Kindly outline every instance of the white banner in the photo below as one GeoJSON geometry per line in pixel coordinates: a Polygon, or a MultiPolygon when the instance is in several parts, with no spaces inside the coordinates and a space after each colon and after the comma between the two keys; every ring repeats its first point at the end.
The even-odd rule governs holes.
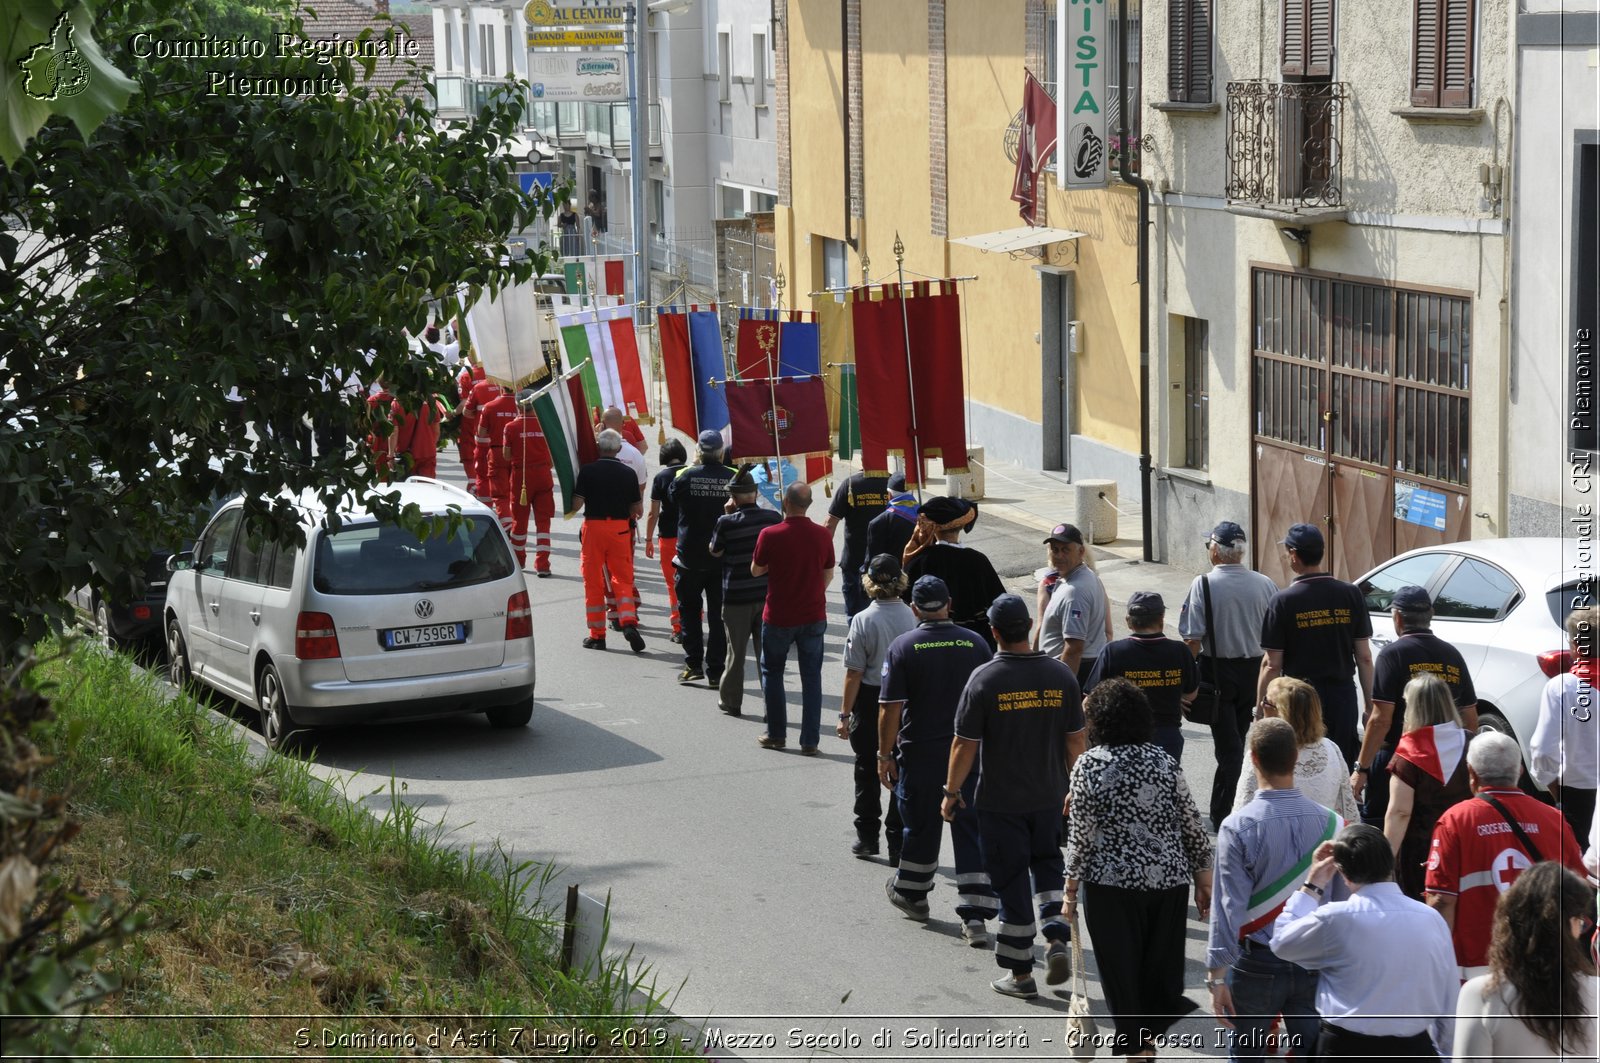
{"type": "Polygon", "coordinates": [[[514,389],[539,379],[547,373],[543,352],[544,307],[540,303],[536,279],[503,288],[493,300],[486,296],[470,307],[464,307],[464,323],[471,338],[473,350],[489,378],[514,389]]]}
{"type": "Polygon", "coordinates": [[[1108,183],[1107,64],[1116,60],[1109,47],[1107,0],[1063,0],[1065,8],[1057,19],[1057,170],[1059,186],[1066,189],[1104,188],[1108,183]]]}
{"type": "Polygon", "coordinates": [[[627,73],[625,52],[561,52],[545,50],[530,50],[528,63],[530,90],[533,100],[545,102],[620,102],[627,100],[627,73]]]}

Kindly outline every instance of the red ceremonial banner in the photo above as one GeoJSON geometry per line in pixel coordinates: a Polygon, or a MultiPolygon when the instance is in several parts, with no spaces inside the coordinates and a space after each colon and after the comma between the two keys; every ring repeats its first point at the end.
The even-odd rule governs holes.
{"type": "Polygon", "coordinates": [[[921,462],[910,460],[919,445],[922,457],[941,456],[947,471],[964,471],[967,465],[959,298],[954,281],[941,281],[935,290],[926,281],[907,286],[904,292],[896,286],[854,290],[852,304],[863,471],[887,475],[889,453],[902,453],[907,457],[907,484],[922,482],[921,462]],[[913,391],[915,396],[916,428],[913,432],[913,391]]]}
{"type": "Polygon", "coordinates": [[[635,329],[632,314],[610,319],[607,325],[616,361],[619,382],[625,405],[624,412],[648,423],[651,419],[646,386],[639,354],[635,329]]]}
{"type": "Polygon", "coordinates": [[[693,364],[690,346],[687,314],[663,312],[658,317],[663,371],[667,388],[671,426],[693,439],[699,434],[693,364]]]}
{"type": "Polygon", "coordinates": [[[746,317],[738,321],[735,358],[737,376],[742,379],[771,377],[777,370],[780,322],[776,320],[765,320],[746,317]]]}
{"type": "Polygon", "coordinates": [[[729,382],[727,395],[732,431],[731,456],[738,459],[775,457],[779,455],[790,457],[813,452],[825,452],[830,449],[824,385],[820,377],[780,378],[774,382],[764,379],[729,382]]]}
{"type": "Polygon", "coordinates": [[[1019,204],[1019,215],[1030,226],[1037,224],[1038,200],[1037,175],[1049,155],[1056,149],[1057,123],[1056,104],[1030,70],[1025,72],[1024,101],[1018,147],[1018,157],[1011,199],[1019,204]]]}
{"type": "Polygon", "coordinates": [[[607,295],[621,296],[625,295],[625,265],[621,259],[607,259],[604,263],[605,291],[607,295]]]}

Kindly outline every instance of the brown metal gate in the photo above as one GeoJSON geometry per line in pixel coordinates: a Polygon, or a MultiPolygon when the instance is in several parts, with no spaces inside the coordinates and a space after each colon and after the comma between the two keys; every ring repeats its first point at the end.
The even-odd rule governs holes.
{"type": "Polygon", "coordinates": [[[1459,293],[1417,289],[1337,275],[1256,267],[1252,269],[1254,465],[1253,500],[1256,567],[1283,584],[1292,576],[1277,542],[1296,521],[1319,524],[1328,540],[1327,565],[1336,576],[1350,580],[1405,549],[1463,539],[1468,533],[1468,409],[1470,374],[1471,299],[1459,293]]]}

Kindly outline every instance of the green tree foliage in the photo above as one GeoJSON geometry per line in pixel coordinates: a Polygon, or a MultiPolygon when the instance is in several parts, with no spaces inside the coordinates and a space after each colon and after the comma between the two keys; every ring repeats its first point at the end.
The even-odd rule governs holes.
{"type": "MultiPolygon", "coordinates": [[[[91,582],[123,597],[143,555],[193,536],[193,513],[215,495],[242,491],[271,535],[293,536],[289,495],[309,489],[331,502],[371,481],[371,469],[357,450],[312,454],[308,424],[334,424],[356,439],[367,430],[366,396],[338,385],[385,376],[400,398],[413,400],[441,383],[441,365],[409,355],[402,330],[421,331],[430,301],[471,300],[542,268],[542,256],[512,261],[505,240],[551,210],[549,200],[523,195],[501,146],[519,126],[521,102],[508,94],[453,130],[437,130],[425,103],[367,86],[373,62],[267,44],[265,58],[136,59],[126,45],[142,29],[167,39],[192,36],[211,17],[258,18],[249,6],[221,0],[132,0],[100,15],[100,35],[137,87],[124,110],[110,115],[90,135],[59,117],[46,123],[14,166],[0,166],[0,513],[1,598],[0,660],[62,621],[66,590],[91,582]]],[[[298,18],[280,18],[274,29],[302,36],[298,18]]]]}

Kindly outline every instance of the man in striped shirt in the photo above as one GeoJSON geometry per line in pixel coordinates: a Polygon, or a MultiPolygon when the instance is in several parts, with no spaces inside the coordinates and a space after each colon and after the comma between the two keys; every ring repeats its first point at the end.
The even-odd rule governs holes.
{"type": "Polygon", "coordinates": [[[1316,1044],[1320,1022],[1315,1007],[1317,974],[1275,956],[1269,945],[1275,919],[1289,896],[1305,882],[1314,852],[1321,843],[1331,840],[1343,823],[1336,814],[1303,796],[1293,785],[1298,750],[1294,730],[1284,719],[1266,718],[1252,725],[1247,738],[1250,764],[1259,781],[1255,798],[1223,821],[1218,832],[1207,956],[1207,980],[1216,1017],[1230,1028],[1230,1059],[1258,1061],[1280,1049],[1307,1056],[1316,1044]],[[1283,1015],[1283,1033],[1271,1033],[1275,1017],[1283,1015]]]}
{"type": "Polygon", "coordinates": [[[744,465],[728,486],[734,510],[718,518],[711,534],[709,554],[722,561],[722,622],[726,633],[727,661],[718,684],[719,707],[726,715],[741,716],[744,696],[745,660],[752,640],[756,649],[756,674],[760,676],[761,619],[767,595],[768,577],[751,575],[751,562],[760,531],[782,521],[781,514],[758,506],[758,487],[750,472],[751,465],[744,465]]]}

